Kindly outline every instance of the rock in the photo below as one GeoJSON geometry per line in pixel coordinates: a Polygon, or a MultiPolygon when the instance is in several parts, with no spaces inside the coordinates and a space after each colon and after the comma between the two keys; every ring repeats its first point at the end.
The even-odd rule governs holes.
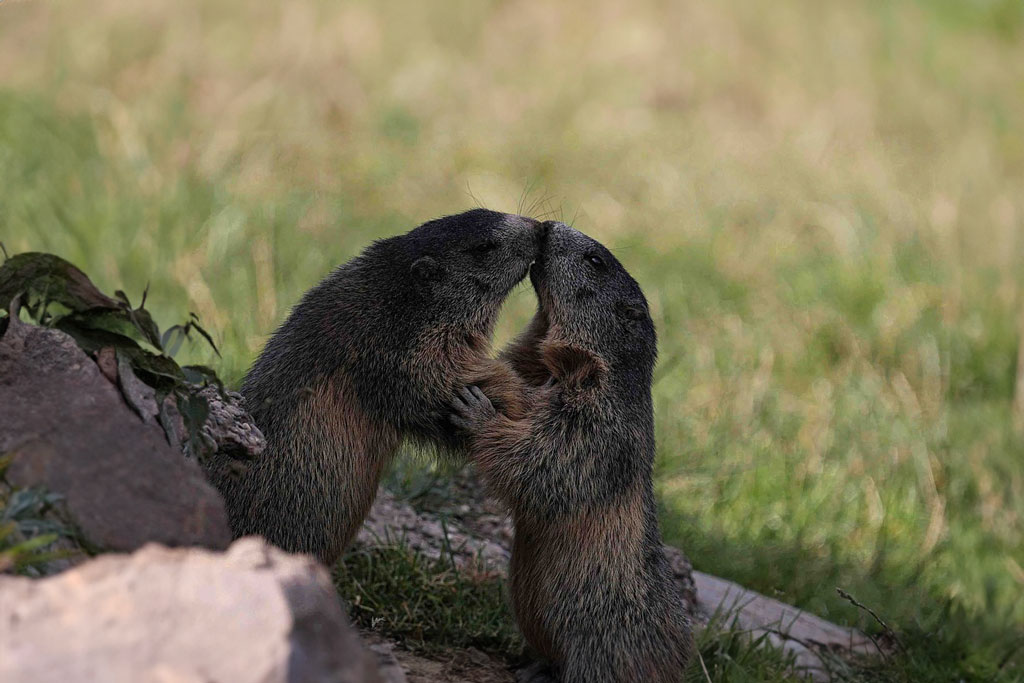
{"type": "Polygon", "coordinates": [[[881,654],[870,639],[858,630],[839,626],[814,615],[742,587],[732,582],[699,572],[693,572],[698,598],[698,609],[705,620],[716,614],[725,624],[735,624],[735,628],[747,631],[753,639],[767,634],[767,640],[772,644],[794,654],[796,666],[801,674],[819,681],[830,681],[828,662],[830,656],[843,655],[877,656],[881,654]]]}
{"type": "Polygon", "coordinates": [[[217,455],[244,460],[255,458],[263,452],[266,444],[265,438],[250,415],[242,406],[242,396],[235,392],[219,390],[217,386],[206,386],[197,393],[208,402],[209,414],[201,430],[204,437],[211,442],[217,455]]]}
{"type": "MultiPolygon", "coordinates": [[[[145,423],[153,423],[159,414],[159,407],[156,400],[156,393],[154,389],[140,380],[136,375],[128,359],[124,357],[117,357],[117,367],[119,384],[123,398],[145,423]]],[[[106,377],[106,372],[100,368],[102,374],[106,377]]]]}
{"type": "Polygon", "coordinates": [[[408,683],[408,679],[405,675],[405,671],[395,655],[396,647],[394,643],[379,640],[376,642],[368,642],[368,649],[376,656],[378,670],[382,678],[389,683],[408,683]]]}
{"type": "MultiPolygon", "coordinates": [[[[266,443],[265,438],[248,412],[243,408],[241,395],[214,385],[185,384],[185,391],[192,396],[199,396],[207,405],[207,415],[199,433],[202,444],[202,455],[206,461],[202,464],[208,468],[245,468],[249,461],[263,453],[266,443]]],[[[167,434],[173,446],[187,454],[190,434],[173,396],[167,396],[162,406],[167,434]]],[[[97,362],[103,368],[102,357],[98,355],[97,362]]]]}
{"type": "Polygon", "coordinates": [[[673,573],[673,577],[681,595],[687,615],[693,620],[697,615],[698,593],[695,581],[693,568],[691,563],[684,553],[679,549],[668,545],[663,545],[663,551],[673,573]]]}
{"type": "Polygon", "coordinates": [[[14,315],[0,341],[0,453],[13,456],[7,471],[8,482],[17,487],[41,486],[64,497],[67,512],[88,544],[101,549],[133,550],[151,541],[173,546],[194,545],[225,548],[231,539],[222,498],[206,481],[198,465],[170,446],[161,427],[153,419],[145,423],[96,364],[63,332],[22,323],[14,315]]]}
{"type": "Polygon", "coordinates": [[[497,540],[473,534],[460,521],[447,519],[443,516],[427,512],[418,512],[406,503],[397,500],[388,492],[382,488],[355,541],[356,545],[364,547],[385,546],[401,543],[432,559],[451,555],[458,566],[480,563],[504,573],[511,555],[509,548],[497,540]]]}
{"type": "Polygon", "coordinates": [[[129,556],[106,555],[55,577],[37,580],[0,576],[0,680],[63,683],[70,681],[102,681],[112,683],[184,682],[249,683],[381,683],[374,661],[348,623],[326,570],[309,557],[289,555],[253,537],[236,542],[226,553],[194,549],[169,549],[151,544],[129,556]]]}

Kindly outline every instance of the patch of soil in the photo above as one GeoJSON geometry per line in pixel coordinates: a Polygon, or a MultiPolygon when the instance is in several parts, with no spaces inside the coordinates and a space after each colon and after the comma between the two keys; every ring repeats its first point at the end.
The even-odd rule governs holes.
{"type": "Polygon", "coordinates": [[[413,653],[371,631],[363,630],[360,634],[370,650],[376,653],[382,676],[389,683],[515,683],[515,676],[506,662],[476,649],[451,649],[435,654],[413,653]]]}

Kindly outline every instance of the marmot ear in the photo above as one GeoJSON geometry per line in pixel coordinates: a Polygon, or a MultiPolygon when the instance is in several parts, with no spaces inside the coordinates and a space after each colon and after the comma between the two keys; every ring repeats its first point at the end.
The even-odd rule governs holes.
{"type": "Polygon", "coordinates": [[[423,281],[432,281],[439,280],[443,273],[442,269],[435,259],[429,256],[423,256],[413,262],[411,269],[414,276],[423,281]]]}
{"type": "Polygon", "coordinates": [[[542,351],[544,364],[550,371],[553,377],[566,386],[586,389],[596,387],[603,381],[609,370],[607,363],[594,352],[582,348],[561,344],[550,344],[543,347],[542,351]]]}

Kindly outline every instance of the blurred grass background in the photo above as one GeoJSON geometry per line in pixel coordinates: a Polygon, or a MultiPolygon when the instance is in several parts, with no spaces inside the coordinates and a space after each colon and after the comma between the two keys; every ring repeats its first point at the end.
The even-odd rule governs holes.
{"type": "MultiPolygon", "coordinates": [[[[170,323],[196,311],[224,350],[221,360],[196,347],[194,356],[237,382],[269,334],[304,290],[377,237],[406,231],[425,219],[475,206],[554,213],[609,245],[640,281],[650,300],[662,343],[655,393],[664,534],[689,552],[695,565],[842,622],[868,624],[833,592],[839,584],[904,628],[934,629],[956,617],[981,658],[1001,658],[986,647],[1024,631],[1024,449],[1015,397],[1024,295],[1024,5],[1017,0],[906,0],[824,3],[807,0],[572,1],[332,2],[243,3],[236,0],[97,0],[88,2],[0,1],[0,236],[9,251],[49,250],[76,262],[106,290],[124,288],[133,299],[151,282],[154,314],[170,323]]],[[[498,336],[505,340],[529,317],[535,299],[525,286],[511,299],[498,336]]]]}

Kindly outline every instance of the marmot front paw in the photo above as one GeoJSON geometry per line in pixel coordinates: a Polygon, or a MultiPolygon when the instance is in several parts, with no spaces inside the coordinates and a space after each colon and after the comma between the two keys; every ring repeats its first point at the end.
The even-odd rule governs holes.
{"type": "Polygon", "coordinates": [[[454,398],[451,406],[453,410],[451,417],[452,423],[461,429],[471,433],[479,431],[486,423],[496,416],[497,412],[488,397],[476,386],[460,388],[459,395],[454,398]]]}

